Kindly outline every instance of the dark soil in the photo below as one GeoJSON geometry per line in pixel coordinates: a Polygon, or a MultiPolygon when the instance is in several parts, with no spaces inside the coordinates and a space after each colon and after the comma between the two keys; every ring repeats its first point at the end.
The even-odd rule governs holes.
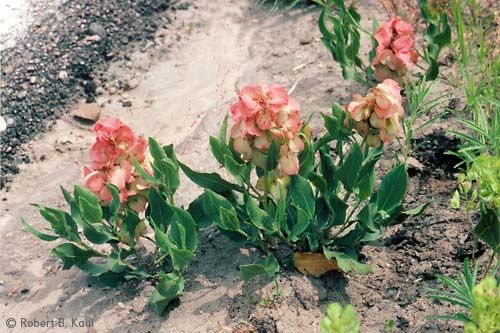
{"type": "Polygon", "coordinates": [[[449,154],[449,152],[455,152],[459,149],[460,139],[448,136],[443,129],[438,129],[428,135],[414,139],[413,143],[415,147],[414,157],[418,159],[426,168],[424,174],[431,175],[439,179],[452,178],[454,173],[455,173],[459,170],[455,167],[462,161],[459,157],[449,154]]]}
{"type": "Polygon", "coordinates": [[[0,82],[2,114],[7,124],[7,130],[1,134],[1,154],[0,189],[12,182],[14,174],[18,173],[20,164],[29,162],[29,158],[20,145],[29,141],[37,134],[51,127],[52,122],[64,113],[71,102],[78,98],[85,98],[87,102],[93,102],[107,79],[104,72],[109,62],[127,58],[134,48],[145,49],[149,43],[154,43],[153,35],[159,26],[169,24],[170,20],[167,16],[158,17],[161,13],[168,10],[174,16],[177,9],[188,9],[189,4],[182,1],[168,0],[93,0],[91,1],[64,1],[57,10],[29,28],[28,33],[17,41],[16,46],[2,51],[2,69],[0,82]]]}

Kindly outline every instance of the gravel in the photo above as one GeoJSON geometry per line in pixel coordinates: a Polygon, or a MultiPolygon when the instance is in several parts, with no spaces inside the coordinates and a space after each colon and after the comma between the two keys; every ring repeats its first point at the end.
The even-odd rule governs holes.
{"type": "Polygon", "coordinates": [[[142,48],[148,43],[154,42],[153,36],[159,25],[169,24],[168,14],[184,7],[186,2],[180,2],[173,0],[72,0],[62,2],[57,9],[30,26],[26,34],[18,39],[13,46],[2,51],[2,69],[0,73],[1,105],[2,124],[6,124],[6,128],[1,133],[1,157],[0,188],[8,187],[14,175],[19,172],[19,164],[29,162],[29,158],[22,148],[23,144],[33,139],[35,135],[50,128],[56,119],[68,111],[68,105],[83,97],[88,104],[94,102],[96,94],[101,93],[106,80],[105,71],[110,61],[128,59],[127,55],[135,48],[142,48]]]}

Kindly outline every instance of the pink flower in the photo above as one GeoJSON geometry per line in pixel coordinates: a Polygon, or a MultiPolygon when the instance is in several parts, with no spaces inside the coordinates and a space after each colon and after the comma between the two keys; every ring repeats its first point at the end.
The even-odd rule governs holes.
{"type": "MultiPolygon", "coordinates": [[[[84,185],[97,195],[105,206],[113,199],[111,193],[105,185],[107,183],[115,185],[120,192],[120,202],[126,204],[130,196],[140,195],[141,191],[147,188],[148,184],[140,178],[133,167],[133,158],[142,165],[144,169],[148,170],[148,166],[144,163],[147,146],[146,140],[142,137],[137,137],[129,127],[118,119],[107,117],[103,117],[96,124],[93,129],[96,135],[96,140],[90,149],[91,168],[84,167],[84,185]]],[[[143,205],[135,205],[135,207],[139,207],[143,205]]]]}
{"type": "Polygon", "coordinates": [[[412,24],[404,21],[399,17],[396,17],[382,24],[374,36],[378,43],[376,50],[376,55],[372,63],[375,68],[375,74],[381,80],[391,78],[400,82],[410,66],[417,62],[418,56],[416,52],[413,48],[415,40],[414,37],[414,30],[412,24]]]}
{"type": "Polygon", "coordinates": [[[390,79],[386,79],[375,87],[371,88],[365,97],[358,95],[353,95],[354,100],[345,107],[345,111],[348,116],[343,124],[349,127],[354,120],[353,125],[357,132],[366,138],[369,145],[373,147],[377,147],[383,142],[390,142],[400,133],[400,125],[399,121],[404,115],[402,104],[401,88],[397,82],[390,79]]]}
{"type": "Polygon", "coordinates": [[[234,140],[233,147],[236,152],[240,153],[243,160],[253,162],[257,167],[265,169],[266,165],[267,151],[273,141],[279,144],[280,150],[277,170],[280,175],[293,175],[298,173],[299,168],[298,155],[304,148],[304,143],[300,136],[302,121],[299,116],[300,106],[294,99],[290,98],[284,87],[269,84],[267,85],[253,85],[242,88],[238,94],[238,101],[230,107],[230,114],[234,123],[231,129],[231,136],[234,140]]]}
{"type": "Polygon", "coordinates": [[[103,178],[99,171],[93,171],[90,169],[86,167],[84,167],[84,183],[85,187],[86,187],[93,192],[100,192],[104,186],[105,183],[103,178]]]}

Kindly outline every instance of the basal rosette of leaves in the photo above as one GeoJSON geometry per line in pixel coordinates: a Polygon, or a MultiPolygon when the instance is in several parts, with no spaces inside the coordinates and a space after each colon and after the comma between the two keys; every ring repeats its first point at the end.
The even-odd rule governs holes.
{"type": "Polygon", "coordinates": [[[488,276],[472,289],[472,294],[473,306],[470,315],[470,320],[465,324],[464,331],[466,333],[479,333],[500,332],[500,287],[494,276],[488,276]]]}
{"type": "Polygon", "coordinates": [[[462,202],[467,211],[479,211],[479,222],[474,228],[474,233],[492,248],[496,254],[500,254],[500,157],[487,155],[482,154],[476,158],[465,173],[459,175],[457,179],[458,187],[451,200],[451,206],[458,209],[462,202]]]}
{"type": "Polygon", "coordinates": [[[84,170],[84,187],[75,185],[72,193],[62,188],[63,195],[69,207],[67,211],[35,204],[41,215],[49,224],[48,232],[41,232],[20,219],[25,230],[44,241],[64,241],[53,248],[51,253],[62,260],[64,270],[74,266],[110,286],[116,286],[120,281],[132,279],[148,279],[156,282],[156,289],[151,296],[150,303],[153,309],[161,314],[169,302],[179,297],[184,288],[183,272],[195,254],[198,243],[198,227],[189,213],[174,204],[174,195],[179,187],[179,165],[172,146],[162,146],[151,137],[148,143],[141,137],[137,137],[129,127],[117,119],[103,118],[95,125],[96,141],[90,150],[92,165],[84,170]],[[154,244],[154,253],[138,256],[138,245],[144,238],[154,244]],[[148,145],[150,157],[145,156],[148,145]],[[154,234],[154,238],[147,235],[149,231],[154,234]]]}
{"type": "MultiPolygon", "coordinates": [[[[354,0],[348,7],[344,0],[323,0],[322,4],[324,8],[318,20],[318,24],[324,46],[331,52],[333,58],[342,67],[343,78],[369,84],[375,78],[382,81],[388,78],[392,79],[402,84],[409,80],[410,71],[417,62],[419,53],[415,44],[415,37],[413,24],[404,20],[396,14],[378,26],[374,23],[374,32],[367,31],[361,24],[362,17],[356,9],[354,0]],[[372,48],[366,63],[360,55],[360,42],[362,33],[366,34],[371,40],[372,48]]],[[[451,31],[446,13],[442,8],[430,5],[428,1],[420,1],[419,5],[423,19],[426,25],[426,35],[427,43],[426,47],[422,46],[423,60],[428,64],[425,74],[426,80],[434,80],[439,74],[439,60],[440,51],[451,42],[451,31]]]]}
{"type": "Polygon", "coordinates": [[[265,85],[258,88],[259,94],[249,94],[256,86],[245,87],[240,91],[237,104],[242,103],[254,111],[245,110],[252,124],[246,124],[250,135],[244,149],[235,141],[241,137],[234,135],[235,127],[239,132],[242,119],[233,105],[231,112],[233,135],[227,140],[227,117],[223,123],[220,136],[209,138],[214,158],[235,178],[233,182],[224,179],[216,173],[199,173],[180,163],[181,168],[192,181],[205,189],[203,193],[191,203],[188,210],[199,225],[215,224],[221,231],[232,239],[259,247],[267,254],[266,259],[254,264],[240,266],[242,278],[246,280],[256,275],[263,274],[272,277],[279,269],[279,264],[274,254],[279,246],[289,247],[290,253],[297,252],[322,253],[328,259],[335,259],[341,271],[370,272],[370,266],[358,261],[358,255],[363,246],[377,241],[388,226],[399,222],[409,215],[419,214],[426,205],[407,211],[402,210],[403,199],[407,188],[407,173],[405,164],[396,165],[377,182],[375,169],[383,151],[383,145],[373,148],[369,147],[365,139],[359,139],[351,129],[344,126],[346,114],[340,106],[334,105],[332,113],[323,115],[326,133],[315,142],[311,141],[310,130],[307,123],[303,123],[299,131],[295,112],[299,109],[298,104],[290,108],[291,99],[281,87],[265,85]],[[282,121],[282,117],[294,122],[289,136],[268,135],[278,130],[291,129],[282,121]],[[301,149],[290,149],[291,141],[299,138],[303,143],[293,142],[301,149]],[[262,135],[267,141],[265,148],[256,143],[262,135]],[[270,117],[263,123],[258,121],[258,113],[270,117]],[[297,159],[284,155],[284,151],[289,154],[297,154],[297,159]],[[281,115],[288,110],[293,110],[294,114],[281,115]],[[256,161],[253,157],[257,151],[260,158],[256,161]]]}
{"type": "Polygon", "coordinates": [[[359,323],[356,315],[356,311],[353,305],[349,304],[344,307],[338,303],[332,303],[327,306],[326,316],[321,320],[320,327],[322,333],[356,333],[360,332],[359,323]]]}

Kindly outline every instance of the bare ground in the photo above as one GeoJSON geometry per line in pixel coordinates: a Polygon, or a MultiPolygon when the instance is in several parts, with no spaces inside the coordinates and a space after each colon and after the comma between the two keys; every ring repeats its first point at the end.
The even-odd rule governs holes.
{"type": "MultiPolygon", "coordinates": [[[[389,229],[381,247],[365,248],[366,261],[373,265],[374,273],[365,276],[333,273],[319,279],[305,277],[291,268],[283,269],[278,278],[281,295],[277,296],[274,283],[261,279],[244,285],[239,278],[238,265],[250,262],[260,256],[255,250],[239,248],[211,227],[202,231],[199,253],[187,272],[186,292],[164,317],[157,317],[146,304],[154,287],[146,283],[126,283],[115,289],[109,289],[75,269],[63,271],[58,260],[49,256],[51,244],[38,241],[23,231],[17,221],[21,214],[40,229],[44,223],[28,203],[39,202],[51,206],[60,206],[63,201],[58,188],[59,184],[68,187],[81,180],[81,168],[88,163],[87,150],[93,139],[89,126],[75,121],[69,116],[63,116],[52,129],[25,147],[34,162],[23,167],[8,192],[1,192],[2,202],[0,260],[0,331],[8,332],[3,322],[8,318],[35,318],[39,320],[57,318],[93,318],[93,328],[38,329],[16,328],[11,332],[319,332],[319,322],[328,303],[335,301],[355,304],[362,326],[362,332],[383,332],[384,320],[395,320],[396,332],[457,332],[458,328],[447,323],[426,321],[425,316],[446,313],[450,308],[425,298],[426,289],[436,286],[436,274],[456,274],[464,257],[470,256],[471,244],[467,236],[468,227],[462,215],[449,209],[448,200],[454,185],[446,159],[436,148],[452,142],[433,128],[422,134],[430,142],[416,154],[425,167],[412,177],[407,202],[411,205],[431,200],[431,206],[423,216],[389,229]]],[[[113,64],[108,73],[110,81],[138,77],[141,83],[133,90],[98,97],[98,102],[104,103],[104,114],[118,116],[141,133],[155,137],[164,144],[174,143],[180,159],[199,170],[217,170],[208,148],[208,135],[217,132],[219,122],[234,96],[235,89],[247,83],[274,82],[290,88],[297,82],[293,95],[301,102],[304,115],[315,112],[328,112],[333,101],[344,102],[360,87],[344,81],[338,68],[320,42],[316,24],[318,13],[314,7],[298,9],[272,16],[249,1],[229,0],[222,6],[209,0],[201,0],[179,15],[170,29],[158,32],[171,36],[169,43],[129,55],[132,60],[113,64]],[[132,100],[132,107],[122,107],[121,99],[132,100]]],[[[381,21],[386,16],[373,1],[365,1],[360,8],[363,16],[381,21]]],[[[188,203],[199,191],[185,178],[178,202],[188,203]]],[[[382,164],[382,170],[390,165],[388,158],[382,164]]],[[[450,121],[433,126],[446,128],[450,121]]]]}

